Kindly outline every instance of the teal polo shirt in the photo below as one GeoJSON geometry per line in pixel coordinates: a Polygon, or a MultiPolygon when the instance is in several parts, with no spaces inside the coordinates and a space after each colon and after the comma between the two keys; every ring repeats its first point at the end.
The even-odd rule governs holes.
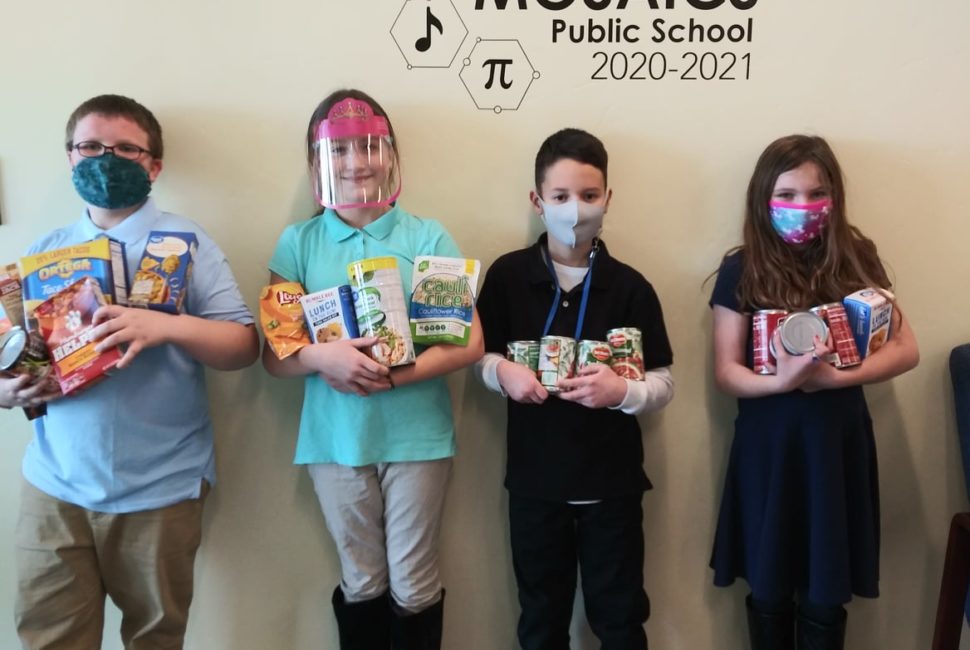
{"type": "MultiPolygon", "coordinates": [[[[375,463],[430,460],[453,456],[455,447],[452,409],[446,381],[441,377],[364,397],[337,391],[316,374],[306,376],[304,399],[294,463],[298,464],[335,463],[350,466],[361,466],[375,463]]],[[[417,255],[462,257],[456,243],[437,221],[415,217],[399,207],[394,208],[360,230],[347,224],[330,208],[318,216],[286,228],[281,236],[269,265],[270,270],[289,281],[299,282],[309,293],[348,283],[347,265],[360,259],[387,256],[396,257],[408,308],[413,264],[417,255]]]]}
{"type": "MultiPolygon", "coordinates": [[[[83,391],[49,403],[45,417],[35,420],[35,436],[27,446],[22,470],[27,481],[51,496],[94,511],[120,513],[154,509],[199,496],[202,479],[215,482],[213,434],[209,413],[204,367],[178,346],[167,344],[143,350],[126,369],[114,371],[111,377],[83,391]]],[[[254,321],[241,296],[225,255],[200,226],[180,215],[159,211],[152,199],[112,229],[104,231],[93,223],[85,210],[79,221],[49,233],[31,246],[28,255],[108,236],[125,244],[129,285],[152,230],[194,232],[199,242],[183,311],[202,318],[250,324],[254,321]]]]}

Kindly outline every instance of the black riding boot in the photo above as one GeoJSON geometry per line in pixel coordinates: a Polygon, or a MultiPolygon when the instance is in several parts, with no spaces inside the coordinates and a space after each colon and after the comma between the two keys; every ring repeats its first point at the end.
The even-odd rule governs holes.
{"type": "Polygon", "coordinates": [[[417,613],[403,613],[393,610],[391,623],[392,650],[440,650],[442,637],[444,591],[441,599],[431,606],[417,613]]]}
{"type": "Polygon", "coordinates": [[[338,626],[340,650],[387,650],[391,647],[390,636],[390,602],[387,594],[366,601],[347,603],[339,585],[333,593],[332,603],[338,626]]]}
{"type": "Polygon", "coordinates": [[[751,650],[794,650],[795,627],[794,622],[794,607],[792,604],[786,611],[774,612],[768,612],[757,609],[753,606],[751,596],[747,596],[746,601],[748,622],[751,645],[751,650]]]}
{"type": "Polygon", "coordinates": [[[840,607],[834,622],[823,623],[804,616],[800,611],[797,620],[797,650],[842,650],[844,646],[844,641],[847,617],[845,610],[840,607]]]}

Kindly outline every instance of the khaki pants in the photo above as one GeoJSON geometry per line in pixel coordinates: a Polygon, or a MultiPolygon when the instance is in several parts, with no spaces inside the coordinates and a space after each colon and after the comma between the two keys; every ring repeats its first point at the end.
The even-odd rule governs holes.
{"type": "Polygon", "coordinates": [[[121,637],[127,650],[181,649],[192,595],[194,558],[201,540],[202,507],[208,487],[205,483],[200,497],[159,509],[121,514],[95,512],[58,500],[24,482],[15,540],[18,586],[15,614],[17,629],[23,648],[30,650],[96,650],[101,647],[105,595],[109,596],[122,612],[121,637]]]}
{"type": "Polygon", "coordinates": [[[446,489],[451,474],[452,458],[428,461],[384,463],[359,467],[351,467],[334,464],[313,464],[308,467],[328,528],[335,542],[341,565],[341,589],[347,602],[360,602],[378,597],[389,590],[397,607],[411,613],[422,611],[441,599],[442,588],[438,570],[439,535],[446,489]]]}

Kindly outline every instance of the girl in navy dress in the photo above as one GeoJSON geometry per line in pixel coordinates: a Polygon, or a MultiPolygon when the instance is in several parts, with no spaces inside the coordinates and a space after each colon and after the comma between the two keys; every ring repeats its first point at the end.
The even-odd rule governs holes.
{"type": "Polygon", "coordinates": [[[759,375],[752,370],[751,314],[758,309],[805,310],[817,305],[840,301],[848,294],[867,287],[891,287],[873,242],[847,222],[842,172],[829,145],[822,138],[796,135],[773,141],[759,158],[748,187],[742,245],[728,252],[722,260],[712,297],[716,386],[738,399],[738,411],[711,563],[716,586],[728,586],[739,576],[747,581],[752,592],[746,599],[752,650],[792,649],[842,649],[847,615],[842,605],[855,596],[878,596],[879,506],[875,443],[862,385],[887,380],[918,365],[917,340],[895,302],[889,341],[859,365],[841,370],[818,359],[830,351],[816,338],[814,354],[788,355],[776,332],[777,375],[759,375]]]}

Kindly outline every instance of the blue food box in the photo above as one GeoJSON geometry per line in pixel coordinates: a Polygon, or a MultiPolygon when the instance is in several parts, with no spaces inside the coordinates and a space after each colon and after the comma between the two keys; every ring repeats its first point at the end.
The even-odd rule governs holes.
{"type": "Polygon", "coordinates": [[[354,306],[352,288],[348,285],[339,286],[304,295],[300,300],[312,341],[317,344],[344,339],[351,339],[360,337],[354,306]]]}
{"type": "Polygon", "coordinates": [[[184,232],[151,231],[143,255],[135,272],[129,299],[130,306],[147,308],[173,314],[180,313],[187,294],[188,286],[199,241],[194,233],[184,232]]]}

